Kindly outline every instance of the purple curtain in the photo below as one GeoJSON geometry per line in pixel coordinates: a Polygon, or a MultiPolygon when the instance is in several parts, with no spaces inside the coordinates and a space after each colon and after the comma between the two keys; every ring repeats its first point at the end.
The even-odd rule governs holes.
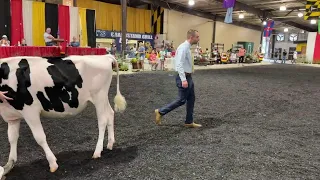
{"type": "Polygon", "coordinates": [[[223,8],[227,8],[225,9],[232,7],[234,7],[235,3],[236,0],[224,0],[223,4],[223,8]]]}

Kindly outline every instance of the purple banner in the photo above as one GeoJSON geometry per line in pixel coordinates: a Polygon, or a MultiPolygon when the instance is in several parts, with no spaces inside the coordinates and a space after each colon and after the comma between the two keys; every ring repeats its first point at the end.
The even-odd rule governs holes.
{"type": "Polygon", "coordinates": [[[235,3],[236,0],[224,0],[223,4],[223,8],[227,8],[225,9],[232,7],[234,7],[235,3]]]}

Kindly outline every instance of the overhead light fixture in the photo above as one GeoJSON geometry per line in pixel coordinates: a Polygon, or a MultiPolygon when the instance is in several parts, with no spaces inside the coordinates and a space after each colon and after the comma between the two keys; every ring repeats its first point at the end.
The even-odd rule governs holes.
{"type": "Polygon", "coordinates": [[[314,19],[309,22],[312,24],[316,24],[317,22],[317,20],[314,20],[314,19]]]}
{"type": "Polygon", "coordinates": [[[188,3],[191,7],[192,6],[195,4],[195,1],[193,0],[189,0],[188,3]]]}
{"type": "Polygon", "coordinates": [[[243,19],[244,18],[244,14],[242,13],[239,14],[239,19],[243,19]]]}
{"type": "Polygon", "coordinates": [[[306,32],[303,30],[301,30],[302,35],[304,33],[306,32]]]}
{"type": "Polygon", "coordinates": [[[288,32],[288,28],[284,28],[284,32],[288,32]]]}
{"type": "Polygon", "coordinates": [[[280,5],[280,11],[285,11],[286,10],[286,6],[282,5],[281,7],[280,5]]]}
{"type": "Polygon", "coordinates": [[[268,23],[265,21],[263,21],[263,25],[266,25],[268,23]]]}
{"type": "Polygon", "coordinates": [[[303,13],[299,12],[301,13],[298,13],[298,17],[303,17],[303,13]]]}

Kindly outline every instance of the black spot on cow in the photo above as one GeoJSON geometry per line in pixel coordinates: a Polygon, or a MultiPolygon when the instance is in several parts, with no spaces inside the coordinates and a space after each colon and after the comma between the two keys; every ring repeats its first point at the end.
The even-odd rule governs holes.
{"type": "MultiPolygon", "coordinates": [[[[33,99],[30,92],[28,91],[28,87],[32,86],[31,85],[30,76],[30,69],[28,61],[26,59],[22,59],[19,63],[18,66],[20,67],[16,70],[17,84],[17,91],[15,92],[12,88],[7,85],[1,85],[0,87],[0,91],[8,91],[7,96],[14,99],[8,101],[10,105],[14,107],[17,110],[22,110],[25,104],[26,105],[30,105],[33,103],[33,99]]],[[[7,63],[3,63],[1,64],[0,73],[0,84],[2,84],[4,79],[5,80],[9,78],[10,69],[7,63]]]]}
{"type": "Polygon", "coordinates": [[[45,87],[45,93],[49,99],[46,98],[43,92],[39,91],[37,92],[37,96],[41,103],[44,110],[46,111],[53,110],[57,112],[64,112],[63,102],[68,104],[72,108],[77,108],[79,105],[78,95],[79,95],[78,91],[75,87],[82,88],[83,79],[80,75],[78,70],[75,65],[71,60],[63,60],[60,58],[49,58],[48,61],[51,65],[47,68],[48,72],[51,76],[54,83],[54,87],[45,87]]]}

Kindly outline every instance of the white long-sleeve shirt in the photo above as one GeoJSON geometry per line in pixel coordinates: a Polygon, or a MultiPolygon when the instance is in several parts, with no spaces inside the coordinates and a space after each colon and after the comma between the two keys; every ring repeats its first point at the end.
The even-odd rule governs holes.
{"type": "Polygon", "coordinates": [[[186,79],[185,73],[192,73],[193,71],[192,67],[193,67],[192,63],[193,64],[190,50],[191,46],[191,44],[187,41],[185,41],[185,42],[179,45],[176,51],[175,58],[174,57],[175,65],[175,69],[179,74],[181,81],[185,81],[186,79]]]}

